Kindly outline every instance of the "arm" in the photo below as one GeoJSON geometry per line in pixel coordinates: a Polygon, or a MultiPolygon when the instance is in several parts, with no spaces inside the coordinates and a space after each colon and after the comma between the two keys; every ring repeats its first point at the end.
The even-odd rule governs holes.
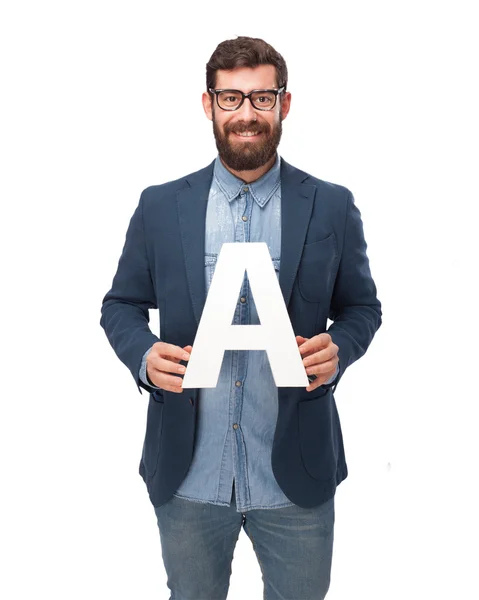
{"type": "Polygon", "coordinates": [[[102,303],[100,324],[103,328],[111,345],[119,359],[129,368],[140,392],[142,387],[151,393],[155,388],[144,383],[140,378],[139,374],[142,358],[155,342],[161,341],[151,331],[148,325],[149,321],[148,308],[157,308],[154,289],[146,253],[146,247],[144,235],[142,194],[138,205],[130,221],[122,253],[118,265],[117,271],[113,279],[112,286],[103,299],[102,303]]]}
{"type": "Polygon", "coordinates": [[[333,321],[327,332],[331,335],[332,341],[338,346],[339,372],[333,389],[333,393],[347,367],[353,363],[365,353],[382,321],[381,303],[377,298],[377,290],[371,275],[366,251],[367,247],[364,235],[360,211],[355,204],[353,194],[348,190],[348,200],[342,254],[332,297],[329,315],[329,319],[333,321]]]}

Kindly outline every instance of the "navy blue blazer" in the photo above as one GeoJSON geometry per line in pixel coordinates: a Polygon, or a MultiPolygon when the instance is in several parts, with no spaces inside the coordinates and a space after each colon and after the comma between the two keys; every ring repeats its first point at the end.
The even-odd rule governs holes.
{"type": "MultiPolygon", "coordinates": [[[[304,387],[278,388],[278,413],[271,459],[275,478],[286,496],[298,506],[306,508],[316,506],[332,497],[338,484],[348,475],[339,417],[334,397],[336,387],[348,367],[365,353],[381,323],[381,306],[370,270],[360,213],[348,188],[318,179],[281,160],[281,258],[279,282],[295,335],[309,338],[326,330],[327,318],[333,321],[328,331],[339,350],[339,372],[334,382],[308,393],[304,387]]],[[[103,298],[100,323],[117,356],[129,369],[141,393],[143,388],[150,392],[145,438],[139,470],[154,506],[160,506],[170,499],[186,475],[193,455],[197,409],[198,389],[186,389],[180,394],[152,388],[139,379],[141,359],[146,350],[159,339],[149,328],[148,308],[159,308],[161,340],[180,346],[193,345],[206,297],[204,273],[204,252],[206,207],[213,174],[214,160],[209,166],[174,181],[146,188],[130,221],[123,249],[111,287],[103,298]]]]}

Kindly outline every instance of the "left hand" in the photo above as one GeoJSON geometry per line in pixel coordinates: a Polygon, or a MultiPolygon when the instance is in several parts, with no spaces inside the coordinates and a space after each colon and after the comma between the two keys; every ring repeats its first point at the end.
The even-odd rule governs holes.
{"type": "Polygon", "coordinates": [[[301,336],[296,336],[296,340],[298,344],[300,352],[303,358],[303,363],[306,368],[307,375],[315,375],[318,377],[305,389],[309,392],[314,390],[331,378],[335,371],[339,361],[338,354],[339,347],[333,343],[330,334],[326,333],[322,333],[310,338],[305,338],[301,336]]]}

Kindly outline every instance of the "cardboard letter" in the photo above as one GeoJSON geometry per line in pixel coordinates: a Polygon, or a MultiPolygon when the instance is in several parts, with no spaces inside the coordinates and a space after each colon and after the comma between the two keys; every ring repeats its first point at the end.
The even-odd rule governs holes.
{"type": "Polygon", "coordinates": [[[216,387],[224,355],[224,350],[266,350],[276,387],[307,387],[309,383],[279,284],[266,243],[260,243],[224,243],[219,254],[214,273],[183,380],[183,388],[207,388],[216,387]],[[247,275],[261,325],[231,325],[234,315],[246,269],[247,275]]]}

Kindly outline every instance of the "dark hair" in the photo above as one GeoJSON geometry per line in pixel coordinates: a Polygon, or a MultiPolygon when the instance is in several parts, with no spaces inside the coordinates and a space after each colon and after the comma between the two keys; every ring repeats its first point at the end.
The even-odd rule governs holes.
{"type": "Polygon", "coordinates": [[[216,87],[216,71],[220,69],[229,70],[241,67],[248,67],[253,68],[261,65],[268,64],[273,65],[276,69],[277,86],[286,88],[288,75],[286,64],[282,56],[269,44],[259,38],[240,36],[235,39],[227,40],[220,43],[215,50],[209,60],[206,66],[206,83],[207,89],[216,87]]]}

